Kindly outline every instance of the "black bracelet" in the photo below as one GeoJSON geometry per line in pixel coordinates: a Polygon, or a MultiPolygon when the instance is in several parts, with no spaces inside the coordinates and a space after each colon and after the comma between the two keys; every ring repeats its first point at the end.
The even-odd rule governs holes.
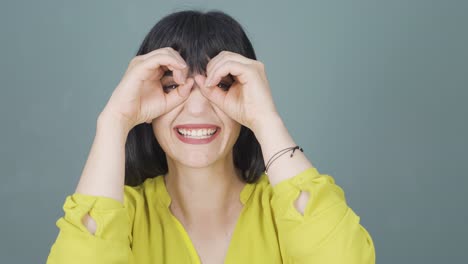
{"type": "Polygon", "coordinates": [[[290,147],[282,150],[273,155],[268,162],[266,166],[265,173],[266,175],[267,173],[268,167],[270,166],[272,162],[290,150],[292,150],[290,157],[292,157],[296,149],[300,149],[301,152],[303,152],[303,149],[298,146],[294,146],[296,147],[290,147]],[[276,155],[280,155],[278,156],[275,158],[276,155]]]}

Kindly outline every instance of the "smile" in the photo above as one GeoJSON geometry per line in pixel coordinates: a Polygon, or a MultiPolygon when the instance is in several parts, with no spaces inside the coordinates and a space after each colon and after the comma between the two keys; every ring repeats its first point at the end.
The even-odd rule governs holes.
{"type": "Polygon", "coordinates": [[[177,132],[182,135],[186,137],[195,138],[207,138],[213,135],[217,130],[217,128],[215,129],[189,129],[191,130],[183,129],[177,129],[177,132]]]}
{"type": "Polygon", "coordinates": [[[215,139],[220,132],[221,129],[218,126],[217,128],[213,128],[207,129],[206,128],[200,129],[184,129],[174,128],[175,131],[177,136],[182,142],[190,144],[205,144],[209,143],[215,139]]]}

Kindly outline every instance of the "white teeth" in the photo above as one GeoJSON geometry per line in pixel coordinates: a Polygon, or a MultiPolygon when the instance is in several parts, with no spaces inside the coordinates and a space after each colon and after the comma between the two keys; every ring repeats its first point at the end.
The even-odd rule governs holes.
{"type": "Polygon", "coordinates": [[[217,130],[218,129],[190,129],[192,130],[186,129],[177,129],[178,132],[186,137],[201,138],[207,138],[213,135],[217,130]]]}

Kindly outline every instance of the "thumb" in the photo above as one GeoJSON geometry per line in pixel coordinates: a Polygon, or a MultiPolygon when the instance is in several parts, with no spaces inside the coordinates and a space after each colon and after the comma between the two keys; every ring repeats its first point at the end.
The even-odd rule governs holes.
{"type": "Polygon", "coordinates": [[[201,75],[195,76],[195,80],[200,88],[200,90],[203,96],[204,96],[213,103],[220,108],[222,108],[223,103],[225,95],[225,92],[224,92],[215,85],[210,87],[206,87],[205,83],[206,79],[206,77],[201,75]]]}
{"type": "Polygon", "coordinates": [[[193,78],[187,78],[185,82],[185,84],[179,85],[176,89],[176,91],[172,91],[165,95],[166,97],[166,104],[167,102],[166,108],[169,110],[175,107],[187,99],[193,86],[194,82],[193,78]]]}
{"type": "Polygon", "coordinates": [[[223,108],[224,100],[226,93],[216,86],[209,87],[203,86],[199,88],[200,89],[203,95],[207,98],[217,106],[222,109],[223,108]]]}

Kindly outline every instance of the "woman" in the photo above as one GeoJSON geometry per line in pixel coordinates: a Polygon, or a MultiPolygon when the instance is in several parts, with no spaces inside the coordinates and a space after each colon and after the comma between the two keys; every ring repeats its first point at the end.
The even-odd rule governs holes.
{"type": "Polygon", "coordinates": [[[60,231],[48,257],[48,263],[358,263],[375,263],[375,249],[370,235],[359,223],[359,217],[347,206],[344,193],[331,176],[318,173],[290,136],[275,107],[263,64],[257,60],[251,44],[240,24],[223,12],[180,11],[166,16],[153,27],[144,40],[138,52],[98,118],[96,137],[75,193],[67,197],[63,207],[65,215],[56,222],[60,231]]]}

